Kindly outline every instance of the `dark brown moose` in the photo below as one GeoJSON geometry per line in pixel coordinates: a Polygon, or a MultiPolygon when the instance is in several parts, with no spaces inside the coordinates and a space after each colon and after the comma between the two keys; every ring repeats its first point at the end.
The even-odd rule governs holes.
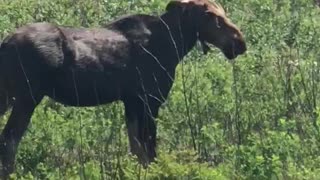
{"type": "Polygon", "coordinates": [[[34,110],[43,98],[47,96],[58,102],[66,105],[79,107],[99,105],[121,100],[124,104],[131,152],[136,155],[142,164],[147,165],[156,158],[156,124],[154,119],[157,117],[159,108],[167,98],[175,77],[175,68],[182,59],[195,45],[197,41],[201,42],[205,54],[209,49],[208,44],[212,44],[221,50],[228,59],[233,59],[246,51],[246,45],[242,33],[227,17],[222,7],[216,3],[205,0],[169,1],[164,13],[160,16],[154,16],[142,14],[130,15],[114,21],[100,28],[75,28],[55,25],[48,23],[34,23],[19,28],[13,33],[4,39],[0,49],[0,116],[12,107],[12,111],[8,121],[0,137],[0,155],[3,178],[14,171],[14,162],[19,143],[27,128],[34,110]]]}

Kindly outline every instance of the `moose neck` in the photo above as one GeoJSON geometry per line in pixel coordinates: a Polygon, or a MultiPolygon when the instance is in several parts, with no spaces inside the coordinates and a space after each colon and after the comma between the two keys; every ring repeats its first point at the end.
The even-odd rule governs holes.
{"type": "Polygon", "coordinates": [[[178,51],[180,60],[195,46],[197,39],[197,30],[194,22],[191,21],[191,19],[186,19],[186,17],[184,17],[182,13],[170,12],[166,12],[160,17],[164,24],[167,26],[168,30],[172,37],[169,37],[174,40],[177,51],[178,51]]]}

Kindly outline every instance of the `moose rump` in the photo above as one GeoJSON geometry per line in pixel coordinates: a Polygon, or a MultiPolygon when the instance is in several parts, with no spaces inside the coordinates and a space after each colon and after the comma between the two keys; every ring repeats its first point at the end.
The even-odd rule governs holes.
{"type": "Polygon", "coordinates": [[[3,59],[9,59],[3,62],[4,74],[1,78],[10,77],[3,80],[7,85],[5,89],[13,94],[29,94],[33,101],[37,102],[42,96],[46,95],[63,104],[77,106],[90,106],[119,100],[126,84],[125,73],[125,69],[129,54],[128,40],[122,35],[106,29],[94,29],[90,31],[86,29],[78,29],[63,27],[59,27],[46,23],[35,23],[17,30],[15,34],[4,41],[1,50],[3,59]]]}

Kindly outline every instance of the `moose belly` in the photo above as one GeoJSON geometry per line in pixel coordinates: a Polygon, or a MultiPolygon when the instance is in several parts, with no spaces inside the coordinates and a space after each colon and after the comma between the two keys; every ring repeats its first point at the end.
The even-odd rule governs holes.
{"type": "Polygon", "coordinates": [[[109,75],[102,74],[96,75],[85,73],[78,73],[75,75],[70,75],[55,79],[54,85],[49,91],[48,96],[60,103],[67,105],[74,106],[94,106],[112,102],[120,99],[123,91],[122,87],[121,78],[109,75]]]}

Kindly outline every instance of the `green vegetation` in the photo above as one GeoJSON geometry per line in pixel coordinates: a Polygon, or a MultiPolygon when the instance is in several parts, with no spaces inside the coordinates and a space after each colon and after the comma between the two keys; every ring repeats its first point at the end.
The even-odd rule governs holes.
{"type": "MultiPolygon", "coordinates": [[[[17,157],[17,171],[12,177],[16,179],[193,179],[301,179],[311,180],[319,178],[320,174],[320,108],[320,69],[320,10],[313,5],[313,1],[279,0],[242,0],[234,1],[220,0],[233,22],[240,26],[246,37],[248,48],[246,55],[239,57],[234,65],[228,62],[217,49],[205,56],[195,49],[177,69],[177,78],[167,103],[162,107],[158,120],[158,163],[144,170],[128,152],[128,143],[124,121],[123,108],[122,103],[115,103],[94,108],[83,108],[65,107],[48,99],[42,102],[34,114],[28,130],[21,143],[17,157]]],[[[0,35],[1,39],[17,27],[31,22],[46,21],[64,25],[92,27],[100,25],[125,14],[138,12],[160,14],[168,2],[160,0],[34,0],[0,0],[0,35]]],[[[0,120],[0,128],[4,125],[8,114],[0,120]]]]}

